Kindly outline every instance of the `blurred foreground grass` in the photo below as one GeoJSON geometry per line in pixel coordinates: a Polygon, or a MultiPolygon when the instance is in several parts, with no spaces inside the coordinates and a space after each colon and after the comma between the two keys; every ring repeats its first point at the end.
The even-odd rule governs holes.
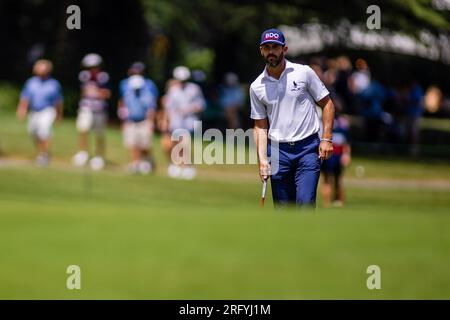
{"type": "Polygon", "coordinates": [[[320,205],[315,212],[273,211],[270,201],[265,209],[259,209],[260,186],[254,166],[200,166],[198,179],[191,182],[170,180],[165,175],[165,160],[155,139],[158,172],[151,176],[130,176],[125,172],[126,154],[121,145],[120,131],[112,129],[107,131],[109,170],[95,173],[71,167],[69,160],[76,149],[76,138],[73,120],[67,120],[56,127],[53,151],[53,164],[43,170],[32,166],[33,149],[23,124],[19,124],[10,113],[0,114],[0,136],[3,155],[0,164],[0,299],[88,298],[161,299],[213,299],[384,298],[450,298],[450,198],[448,188],[421,187],[399,188],[394,181],[449,181],[450,167],[444,162],[414,162],[397,159],[355,158],[347,173],[350,180],[362,182],[357,186],[350,185],[347,191],[348,202],[346,208],[323,210],[320,205]],[[81,266],[82,291],[66,290],[66,267],[73,264],[81,266]],[[382,290],[369,291],[366,286],[367,266],[380,265],[382,274],[382,290]],[[368,182],[382,178],[384,185],[374,188],[368,182]],[[356,178],[356,167],[364,166],[364,177],[356,178]]]}

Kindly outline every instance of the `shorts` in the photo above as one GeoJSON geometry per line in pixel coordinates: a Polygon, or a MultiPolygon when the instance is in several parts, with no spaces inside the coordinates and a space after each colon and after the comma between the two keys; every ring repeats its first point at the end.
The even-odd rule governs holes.
{"type": "Polygon", "coordinates": [[[123,143],[126,148],[139,148],[143,150],[146,150],[150,148],[152,136],[152,131],[150,123],[147,119],[139,122],[133,122],[129,121],[124,123],[123,130],[123,143]]]}
{"type": "Polygon", "coordinates": [[[29,114],[28,123],[28,132],[34,137],[40,140],[48,140],[51,136],[52,130],[52,126],[55,120],[56,116],[56,111],[54,107],[48,107],[40,111],[33,111],[29,114]]]}
{"type": "Polygon", "coordinates": [[[78,114],[76,122],[76,126],[77,130],[81,133],[86,133],[94,130],[96,134],[103,134],[106,127],[107,119],[107,114],[102,111],[98,112],[94,112],[88,108],[79,108],[78,114]]]}
{"type": "Polygon", "coordinates": [[[330,158],[324,161],[323,162],[321,166],[321,170],[324,174],[329,175],[334,175],[335,177],[339,177],[342,173],[343,168],[341,162],[341,155],[339,155],[333,154],[330,158]]]}

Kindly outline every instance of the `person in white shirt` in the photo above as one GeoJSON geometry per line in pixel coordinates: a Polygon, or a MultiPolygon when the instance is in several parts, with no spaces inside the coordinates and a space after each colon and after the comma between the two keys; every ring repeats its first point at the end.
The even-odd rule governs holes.
{"type": "Polygon", "coordinates": [[[276,29],[268,29],[261,34],[260,51],[266,63],[265,69],[250,86],[251,116],[255,123],[254,132],[257,148],[261,181],[267,180],[270,176],[272,187],[272,196],[276,207],[288,204],[315,206],[321,161],[329,158],[333,152],[332,133],[334,114],[334,105],[329,97],[329,93],[314,71],[309,66],[293,63],[284,58],[288,49],[283,33],[276,29]],[[322,122],[323,128],[321,139],[319,133],[321,125],[319,116],[316,109],[316,103],[323,109],[322,122]]]}
{"type": "Polygon", "coordinates": [[[105,132],[108,114],[107,110],[108,106],[107,100],[111,98],[111,91],[108,84],[109,80],[109,74],[102,70],[103,60],[101,56],[95,53],[90,53],[83,58],[81,64],[83,68],[79,75],[81,86],[80,99],[78,113],[76,121],[76,126],[78,133],[78,152],[73,156],[72,161],[74,165],[79,167],[83,166],[89,161],[90,167],[94,170],[100,170],[104,168],[105,164],[105,132]],[[96,143],[95,156],[89,160],[88,144],[90,132],[94,132],[96,137],[96,143]]]}
{"type": "MultiPolygon", "coordinates": [[[[166,117],[166,121],[168,126],[168,131],[172,134],[175,130],[180,129],[193,133],[199,119],[199,113],[205,109],[206,103],[201,89],[199,85],[188,81],[190,77],[190,70],[184,66],[179,66],[174,69],[173,74],[174,79],[163,100],[163,104],[166,117]]],[[[188,180],[193,179],[196,173],[195,169],[188,163],[175,164],[172,158],[171,163],[168,168],[168,176],[175,178],[180,178],[188,180]]],[[[182,143],[182,150],[190,155],[190,136],[182,136],[180,141],[171,142],[171,151],[178,143],[182,143]]]]}

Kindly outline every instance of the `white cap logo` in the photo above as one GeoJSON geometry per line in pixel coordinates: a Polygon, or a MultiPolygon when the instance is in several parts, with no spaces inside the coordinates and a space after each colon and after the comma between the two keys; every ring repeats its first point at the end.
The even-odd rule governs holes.
{"type": "Polygon", "coordinates": [[[265,39],[279,39],[279,34],[270,32],[271,33],[267,33],[265,36],[265,39]]]}

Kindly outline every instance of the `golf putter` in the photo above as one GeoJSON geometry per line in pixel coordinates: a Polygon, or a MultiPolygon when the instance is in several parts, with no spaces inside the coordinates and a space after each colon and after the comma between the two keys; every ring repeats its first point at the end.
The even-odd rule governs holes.
{"type": "Polygon", "coordinates": [[[264,206],[266,194],[267,186],[267,179],[264,179],[263,184],[262,192],[261,203],[261,207],[263,208],[264,206]]]}

